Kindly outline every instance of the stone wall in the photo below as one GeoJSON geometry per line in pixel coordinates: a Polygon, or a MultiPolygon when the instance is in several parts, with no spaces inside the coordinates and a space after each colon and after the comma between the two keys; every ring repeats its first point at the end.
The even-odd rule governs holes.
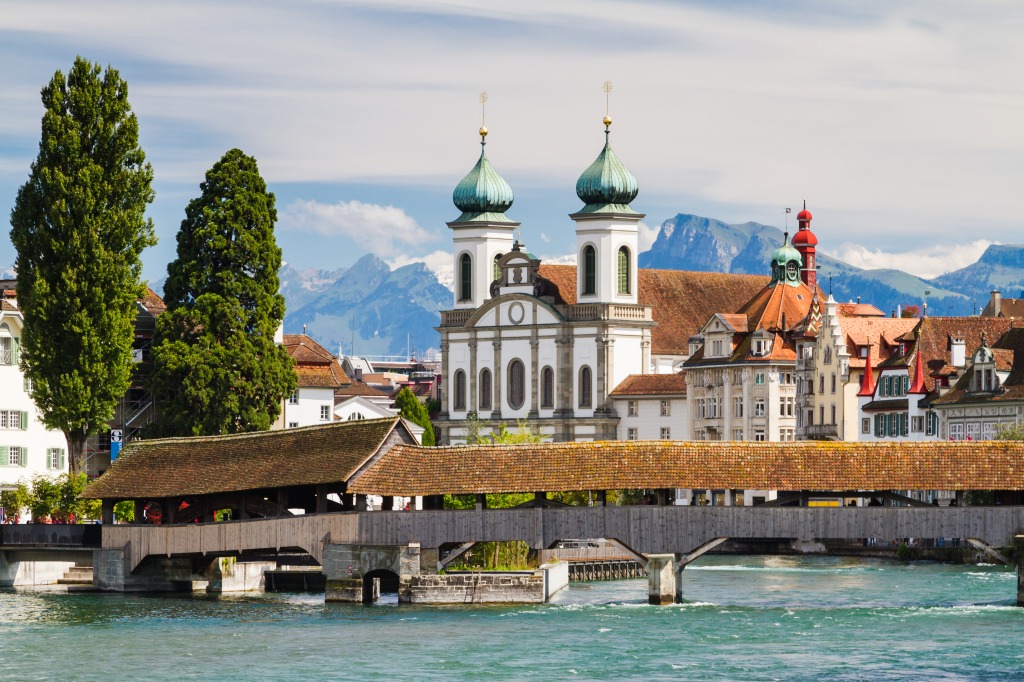
{"type": "Polygon", "coordinates": [[[399,601],[422,604],[475,604],[498,603],[544,603],[556,592],[568,584],[568,565],[565,561],[552,564],[548,564],[533,572],[462,572],[437,575],[415,575],[402,585],[403,590],[399,595],[399,601]]]}

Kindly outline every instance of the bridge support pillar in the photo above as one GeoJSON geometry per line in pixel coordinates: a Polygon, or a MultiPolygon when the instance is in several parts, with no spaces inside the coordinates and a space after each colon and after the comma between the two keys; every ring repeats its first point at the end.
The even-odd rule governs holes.
{"type": "Polygon", "coordinates": [[[416,542],[405,545],[380,545],[324,544],[322,570],[326,579],[325,592],[325,602],[365,603],[375,601],[380,592],[381,574],[386,572],[392,574],[392,580],[397,579],[399,601],[408,601],[408,586],[413,576],[420,573],[420,546],[416,542]]]}
{"type": "Polygon", "coordinates": [[[648,588],[649,604],[662,605],[680,603],[682,599],[681,570],[677,570],[676,554],[652,554],[647,556],[648,588]]]}
{"type": "Polygon", "coordinates": [[[1016,550],[1015,554],[1017,583],[1017,596],[1016,603],[1018,607],[1024,607],[1024,535],[1017,535],[1015,538],[1015,546],[1016,550]]]}

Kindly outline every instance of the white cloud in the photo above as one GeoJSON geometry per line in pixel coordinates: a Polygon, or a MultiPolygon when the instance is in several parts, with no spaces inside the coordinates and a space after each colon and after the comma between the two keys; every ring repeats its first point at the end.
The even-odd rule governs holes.
{"type": "Polygon", "coordinates": [[[393,259],[385,261],[393,270],[415,262],[422,262],[434,273],[440,283],[447,288],[454,291],[454,273],[453,256],[451,251],[438,250],[423,256],[414,256],[400,255],[393,259]]]}
{"type": "Polygon", "coordinates": [[[550,237],[545,233],[540,231],[539,235],[539,239],[546,244],[551,242],[550,237]]]}
{"type": "Polygon", "coordinates": [[[372,253],[386,255],[394,252],[397,246],[419,244],[434,237],[400,208],[360,202],[356,200],[327,204],[309,200],[295,200],[281,212],[279,223],[283,231],[310,232],[329,237],[345,236],[351,239],[372,253]]]}
{"type": "Polygon", "coordinates": [[[642,221],[639,224],[639,233],[638,246],[640,253],[649,250],[655,241],[660,231],[660,226],[650,226],[642,221]]]}
{"type": "Polygon", "coordinates": [[[977,240],[968,244],[952,245],[933,245],[922,249],[900,252],[887,252],[880,249],[872,249],[862,245],[849,243],[841,244],[838,249],[830,254],[852,265],[866,269],[898,269],[926,279],[935,277],[970,265],[979,259],[987,247],[995,243],[987,240],[977,240]]]}

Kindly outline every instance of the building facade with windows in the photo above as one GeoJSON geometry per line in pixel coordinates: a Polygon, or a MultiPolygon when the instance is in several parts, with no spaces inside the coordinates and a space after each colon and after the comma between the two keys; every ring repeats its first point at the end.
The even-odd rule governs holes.
{"type": "Polygon", "coordinates": [[[37,475],[56,476],[68,472],[66,439],[61,431],[46,429],[31,396],[31,383],[24,375],[19,365],[23,317],[18,307],[13,282],[4,281],[0,301],[0,490],[10,487],[21,481],[27,482],[37,475]]]}
{"type": "Polygon", "coordinates": [[[284,334],[282,344],[294,361],[298,384],[296,391],[284,401],[283,410],[275,426],[279,428],[292,428],[328,423],[335,419],[335,391],[351,383],[334,356],[306,334],[284,334]]]}
{"type": "MultiPolygon", "coordinates": [[[[494,170],[483,150],[475,167],[456,187],[453,198],[462,215],[451,223],[456,277],[454,307],[441,313],[441,410],[435,422],[438,443],[463,443],[474,418],[483,434],[523,421],[549,441],[617,439],[621,415],[610,393],[630,375],[672,372],[687,356],[686,340],[706,314],[750,296],[765,280],[751,276],[637,270],[638,225],[643,216],[630,206],[638,191],[636,180],[615,155],[609,142],[610,118],[606,121],[604,149],[578,179],[576,191],[584,206],[570,216],[575,225],[577,265],[573,266],[543,265],[513,234],[520,226],[505,215],[514,200],[510,187],[494,170]]],[[[482,145],[487,131],[481,128],[482,145]]]]}
{"type": "Polygon", "coordinates": [[[610,393],[615,411],[620,417],[617,434],[617,440],[691,440],[685,377],[682,373],[670,374],[648,374],[630,375],[610,393]]]}

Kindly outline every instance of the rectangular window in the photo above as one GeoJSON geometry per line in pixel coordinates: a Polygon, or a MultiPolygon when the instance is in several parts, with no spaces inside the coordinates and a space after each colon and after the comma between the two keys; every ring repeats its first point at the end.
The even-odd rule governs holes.
{"type": "Polygon", "coordinates": [[[744,417],[744,403],[742,397],[737,397],[733,399],[734,403],[733,407],[734,417],[744,417]]]}
{"type": "Polygon", "coordinates": [[[65,468],[65,451],[60,448],[49,448],[47,451],[47,467],[50,469],[60,470],[65,468]]]}
{"type": "Polygon", "coordinates": [[[15,466],[26,466],[26,448],[18,446],[0,446],[0,463],[15,466]]]}
{"type": "Polygon", "coordinates": [[[732,434],[732,441],[744,441],[743,434],[743,429],[733,429],[732,434]]]}
{"type": "Polygon", "coordinates": [[[915,433],[921,433],[924,429],[924,417],[920,416],[915,416],[911,418],[911,431],[915,433]]]}
{"type": "Polygon", "coordinates": [[[964,436],[964,423],[950,423],[949,428],[950,440],[957,440],[955,441],[963,440],[964,436]]]}
{"type": "Polygon", "coordinates": [[[722,355],[722,346],[723,348],[722,340],[713,340],[712,343],[712,356],[717,357],[722,355]]]}
{"type": "Polygon", "coordinates": [[[628,400],[627,403],[627,416],[633,417],[637,416],[638,412],[637,400],[628,400]]]}
{"type": "Polygon", "coordinates": [[[660,402],[660,416],[671,416],[671,401],[662,399],[660,402]]]}
{"type": "Polygon", "coordinates": [[[833,404],[830,409],[831,409],[831,423],[832,425],[836,425],[836,406],[833,404]]]}
{"type": "Polygon", "coordinates": [[[932,436],[937,435],[938,429],[938,417],[936,412],[928,412],[926,417],[927,425],[926,435],[930,435],[932,436]]]}
{"type": "Polygon", "coordinates": [[[297,389],[289,398],[289,404],[295,405],[299,404],[299,395],[297,389]]]}
{"type": "Polygon", "coordinates": [[[0,337],[0,365],[10,365],[17,364],[17,355],[16,351],[17,341],[11,337],[0,337]]]}
{"type": "Polygon", "coordinates": [[[836,390],[837,382],[837,377],[835,373],[831,373],[831,393],[835,394],[836,390]]]}
{"type": "Polygon", "coordinates": [[[660,432],[660,438],[664,440],[671,439],[671,433],[669,427],[661,427],[660,432]]]}
{"type": "Polygon", "coordinates": [[[299,426],[299,422],[295,421],[297,422],[289,422],[288,424],[288,428],[298,428],[299,426]]]}
{"type": "Polygon", "coordinates": [[[0,410],[0,429],[14,429],[27,430],[28,426],[28,413],[24,411],[10,410],[0,410]]]}
{"type": "Polygon", "coordinates": [[[976,422],[966,423],[966,438],[969,440],[978,440],[980,436],[980,424],[976,422]]]}
{"type": "Polygon", "coordinates": [[[819,377],[819,383],[818,392],[819,394],[823,394],[825,390],[824,385],[825,387],[824,381],[825,379],[824,374],[820,374],[819,377]]]}
{"type": "Polygon", "coordinates": [[[712,397],[707,399],[707,417],[713,419],[718,417],[718,403],[717,398],[712,397]]]}
{"type": "Polygon", "coordinates": [[[754,441],[758,442],[762,442],[766,441],[765,431],[761,430],[756,430],[754,434],[754,441]]]}
{"type": "Polygon", "coordinates": [[[825,409],[824,405],[819,405],[819,416],[818,423],[824,425],[825,423],[825,409]]]}
{"type": "Polygon", "coordinates": [[[627,428],[627,440],[634,441],[638,438],[637,428],[633,427],[627,428]]]}
{"type": "Polygon", "coordinates": [[[754,417],[765,417],[765,402],[762,398],[755,401],[754,406],[754,417]]]}
{"type": "Polygon", "coordinates": [[[870,433],[870,418],[862,418],[861,423],[861,433],[866,435],[870,433]]]}
{"type": "Polygon", "coordinates": [[[697,398],[696,401],[696,410],[697,418],[701,419],[705,418],[705,402],[703,398],[697,398]]]}
{"type": "Polygon", "coordinates": [[[331,405],[321,405],[320,410],[320,417],[322,421],[327,421],[331,419],[331,405]]]}
{"type": "Polygon", "coordinates": [[[765,382],[765,372],[755,372],[755,385],[763,385],[765,382]]]}

